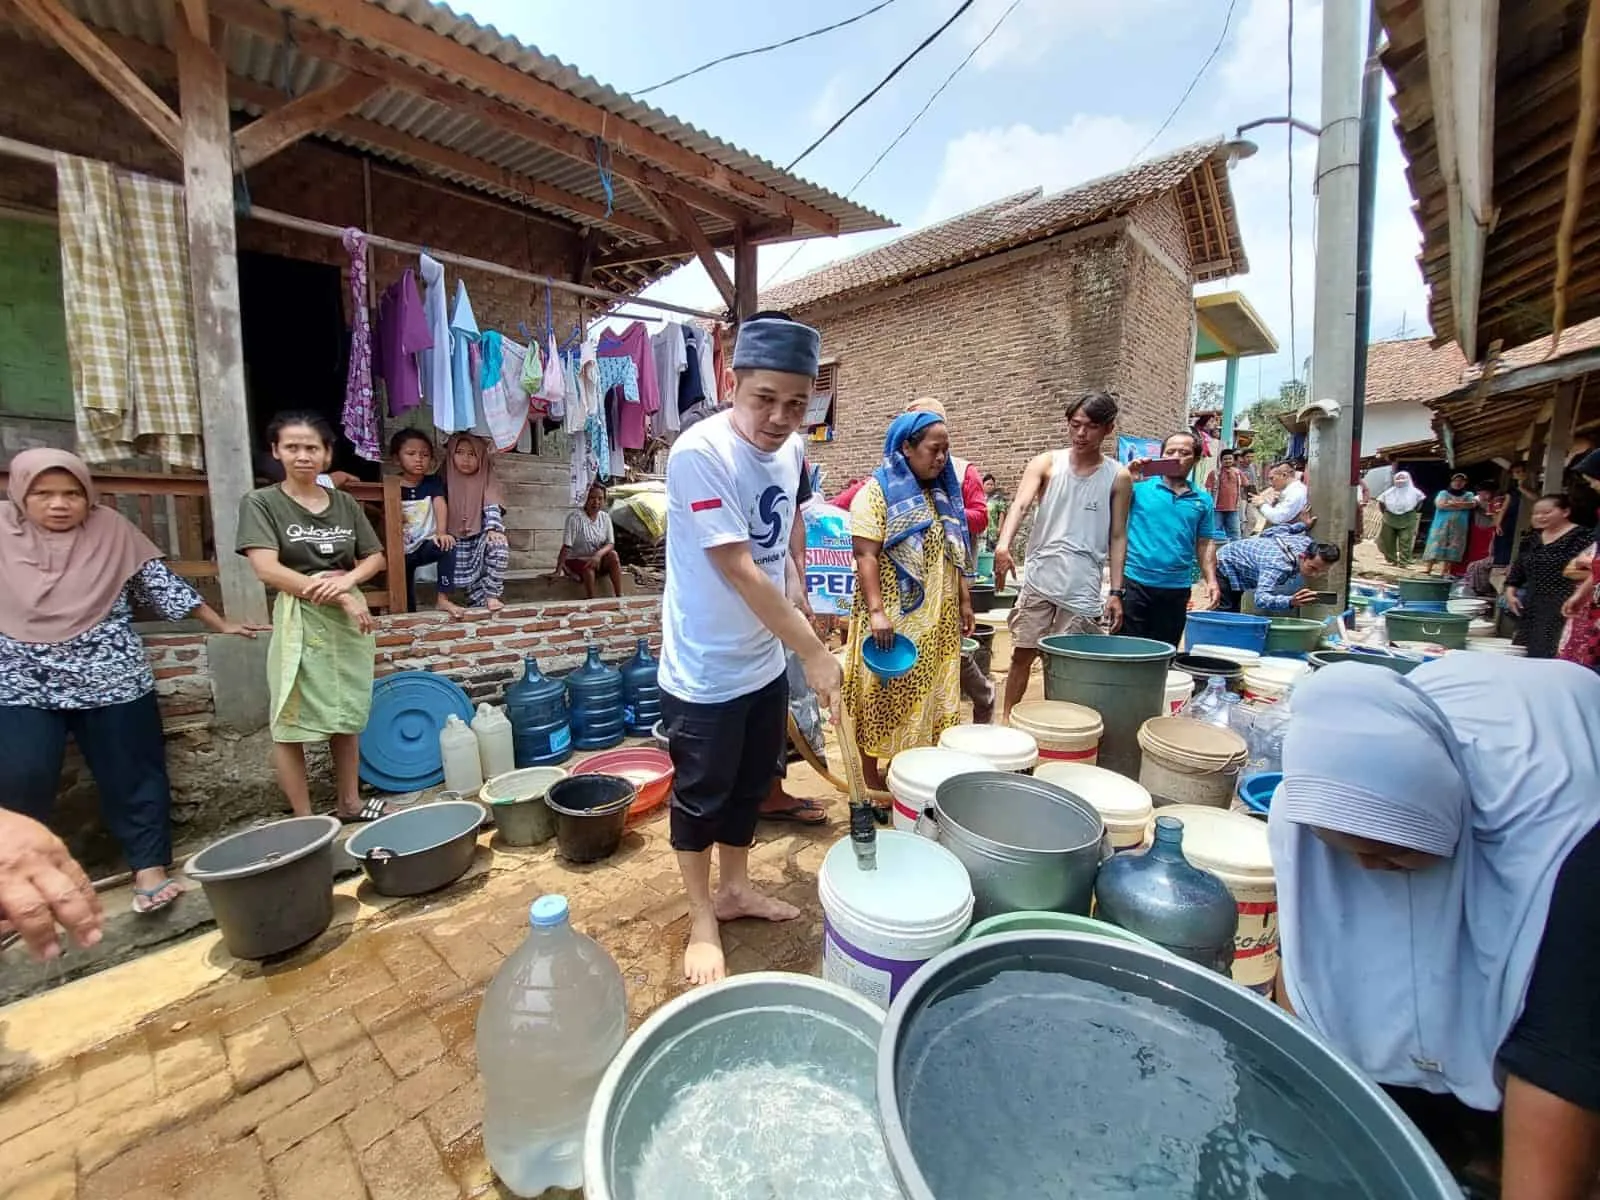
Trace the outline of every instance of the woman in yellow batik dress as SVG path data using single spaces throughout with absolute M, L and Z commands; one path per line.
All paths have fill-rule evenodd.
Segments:
M 938 414 L 919 410 L 896 417 L 886 433 L 883 462 L 853 500 L 850 518 L 858 583 L 847 645 L 843 698 L 852 718 L 867 786 L 879 790 L 885 788 L 882 763 L 904 749 L 935 744 L 943 730 L 960 722 L 960 642 L 974 625 L 968 582 L 973 562 L 959 481 L 950 462 L 948 430 Z M 864 664 L 861 653 L 869 638 L 887 648 L 899 633 L 917 646 L 917 662 L 906 675 L 883 680 Z

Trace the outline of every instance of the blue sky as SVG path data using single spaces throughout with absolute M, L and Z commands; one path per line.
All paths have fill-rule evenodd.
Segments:
M 1056 190 L 1127 167 L 1179 98 L 1221 32 L 1228 0 L 1023 0 L 917 125 L 852 197 L 909 230 L 1029 186 Z M 956 0 L 895 0 L 887 8 L 839 31 L 788 48 L 734 62 L 648 95 L 646 102 L 780 165 L 793 158 L 956 7 Z M 801 6 L 756 0 L 612 0 L 596 5 L 563 0 L 456 0 L 455 7 L 623 91 L 639 90 L 718 55 L 776 40 L 848 17 L 870 6 L 870 0 L 816 0 Z M 1294 154 L 1294 239 L 1290 243 L 1287 138 L 1282 127 L 1253 131 L 1261 151 L 1235 168 L 1232 181 L 1252 271 L 1228 284 L 1242 289 L 1278 336 L 1280 354 L 1244 365 L 1240 399 L 1275 393 L 1278 382 L 1311 352 L 1315 144 L 1297 133 Z M 1289 0 L 1237 0 L 1226 42 L 1192 97 L 1145 155 L 1228 133 L 1243 122 L 1285 112 Z M 847 190 L 1008 8 L 1012 0 L 978 0 L 949 30 L 796 170 L 835 193 Z M 1381 150 L 1374 275 L 1373 338 L 1427 334 L 1425 295 L 1415 261 L 1418 241 L 1400 155 L 1386 109 Z M 1320 2 L 1293 0 L 1295 113 L 1314 124 L 1319 120 Z M 792 244 L 762 248 L 762 285 L 794 276 L 895 235 L 871 234 L 807 243 L 791 263 Z M 693 262 L 651 289 L 659 297 L 716 309 L 721 305 L 701 266 Z M 1293 338 L 1290 317 L 1290 246 L 1294 272 Z M 1196 379 L 1221 378 L 1219 368 L 1198 368 Z

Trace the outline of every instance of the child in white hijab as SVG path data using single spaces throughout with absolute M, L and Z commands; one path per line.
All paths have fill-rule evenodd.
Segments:
M 1570 664 L 1459 654 L 1419 668 L 1406 678 L 1376 666 L 1342 665 L 1324 669 L 1297 688 L 1284 753 L 1284 782 L 1271 807 L 1270 834 L 1280 907 L 1284 986 L 1295 1011 L 1380 1083 L 1451 1094 L 1475 1109 L 1496 1110 L 1505 1094 L 1506 1196 L 1587 1196 L 1600 1156 L 1600 878 L 1600 677 Z M 1583 1191 L 1510 1187 L 1513 1174 L 1587 1178 Z

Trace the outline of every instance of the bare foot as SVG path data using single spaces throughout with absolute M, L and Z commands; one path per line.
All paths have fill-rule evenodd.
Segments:
M 490 597 L 485 604 L 485 608 L 491 613 L 499 612 L 504 609 L 505 605 L 502 599 L 495 597 Z
M 721 944 L 718 917 L 713 913 L 694 916 L 684 957 L 684 975 L 691 986 L 701 986 L 724 978 L 726 974 L 724 954 Z
M 452 620 L 461 620 L 466 614 L 466 610 L 450 601 L 440 598 L 438 605 L 439 611 L 445 614 Z
M 714 911 L 718 921 L 729 921 L 745 918 L 751 918 L 777 922 L 792 920 L 800 916 L 800 910 L 795 906 L 784 901 L 766 895 L 746 885 L 740 889 L 720 888 L 714 895 Z

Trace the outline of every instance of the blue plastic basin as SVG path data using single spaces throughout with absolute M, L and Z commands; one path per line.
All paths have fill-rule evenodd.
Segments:
M 1238 785 L 1238 794 L 1241 801 L 1253 814 L 1264 816 L 1269 812 L 1272 796 L 1283 777 L 1281 772 L 1263 772 L 1243 778 Z
M 1197 644 L 1225 646 L 1253 651 L 1259 654 L 1265 654 L 1270 619 L 1260 615 L 1219 612 L 1193 612 L 1188 615 L 1184 638 L 1184 649 L 1188 650 Z
M 898 678 L 909 672 L 915 664 L 918 656 L 915 644 L 904 635 L 896 634 L 891 648 L 886 651 L 880 649 L 875 641 L 868 640 L 862 648 L 862 657 L 867 667 L 881 678 L 888 679 Z

